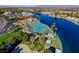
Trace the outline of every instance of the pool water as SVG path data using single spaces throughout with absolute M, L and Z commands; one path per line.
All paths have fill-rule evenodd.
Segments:
M 30 25 L 35 32 L 42 33 L 48 29 L 50 28 L 46 25 L 41 23 L 35 22 L 37 23 L 31 23 Z

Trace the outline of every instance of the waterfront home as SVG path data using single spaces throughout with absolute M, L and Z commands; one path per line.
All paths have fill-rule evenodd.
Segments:
M 51 45 L 51 40 L 47 39 L 45 43 L 48 45 Z
M 52 40 L 54 39 L 54 35 L 50 33 L 48 33 L 48 38 Z

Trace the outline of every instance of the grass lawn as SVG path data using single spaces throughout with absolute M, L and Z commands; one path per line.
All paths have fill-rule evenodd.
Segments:
M 11 40 L 14 35 L 14 33 L 12 32 L 8 33 L 7 33 L 0 36 L 0 44 L 2 42 L 6 42 L 10 40 Z
M 52 40 L 52 44 L 53 44 L 55 48 L 60 48 L 61 50 L 61 43 L 57 35 L 56 36 L 56 32 L 55 35 L 54 33 L 55 37 L 53 41 Z
M 20 34 L 19 33 L 20 27 L 18 26 L 16 26 L 15 29 L 11 30 L 11 31 L 6 33 L 2 35 L 0 35 L 0 43 L 3 42 L 8 42 L 12 40 L 14 36 L 19 36 Z
M 0 35 L 0 43 L 3 42 L 7 42 L 11 41 L 14 36 L 18 35 L 18 32 L 13 32 L 17 29 L 12 30 L 12 31 L 2 35 Z
M 7 33 L 0 36 L 0 43 L 4 41 L 7 41 L 7 39 L 11 34 L 12 33 Z

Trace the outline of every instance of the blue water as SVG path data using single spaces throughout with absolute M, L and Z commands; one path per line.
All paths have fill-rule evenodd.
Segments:
M 60 20 L 56 20 L 55 24 L 56 23 L 57 30 L 58 29 L 56 33 L 57 33 L 62 43 L 64 53 L 65 52 L 79 52 L 79 25 L 72 23 L 72 22 L 61 19 Z
M 39 21 L 40 19 L 40 22 L 45 24 L 49 26 L 51 26 L 54 21 L 55 20 L 51 20 L 51 19 L 55 19 L 47 15 L 39 13 L 37 13 L 32 16 L 38 19 Z
M 33 29 L 35 32 L 42 33 L 48 29 L 49 27 L 47 25 L 40 23 L 31 23 L 30 25 Z
M 50 26 L 54 23 L 52 22 L 55 22 L 57 29 L 56 33 L 59 37 L 62 44 L 63 52 L 68 53 L 79 53 L 79 25 L 76 24 L 72 22 L 65 20 L 61 18 L 56 18 L 56 19 L 52 17 L 52 18 L 49 16 L 41 14 L 37 15 L 39 14 L 36 15 L 36 14 L 33 16 L 38 16 L 37 19 L 39 17 L 42 23 L 47 24 L 49 26 Z

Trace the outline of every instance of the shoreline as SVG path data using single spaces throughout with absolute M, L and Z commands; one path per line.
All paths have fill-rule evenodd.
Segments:
M 57 37 L 56 38 L 60 44 L 60 48 L 63 53 L 63 51 L 62 44 L 59 37 L 58 37 L 57 33 L 55 33 L 53 34 Z

